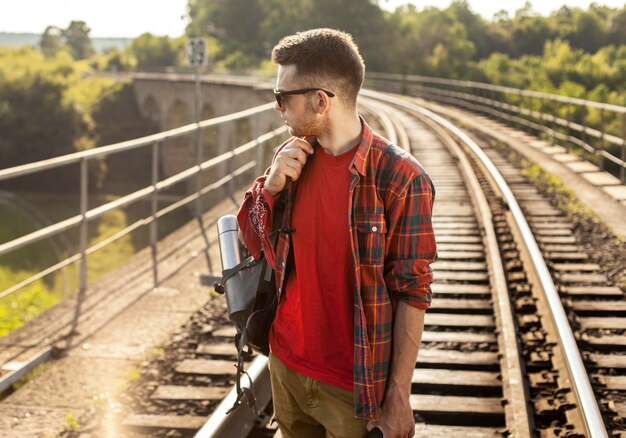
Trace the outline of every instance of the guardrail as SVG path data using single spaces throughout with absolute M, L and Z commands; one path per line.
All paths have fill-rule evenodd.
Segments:
M 273 109 L 274 103 L 269 103 L 235 113 L 202 121 L 141 138 L 5 169 L 0 170 L 0 181 L 61 167 L 76 163 L 80 164 L 80 212 L 76 215 L 0 245 L 0 255 L 7 254 L 25 246 L 51 237 L 74 227 L 79 227 L 80 233 L 79 252 L 1 292 L 0 299 L 4 298 L 41 278 L 75 262 L 79 261 L 79 290 L 84 291 L 87 286 L 87 256 L 143 226 L 150 226 L 150 244 L 152 251 L 153 284 L 156 288 L 159 283 L 157 253 L 157 228 L 159 218 L 192 202 L 196 201 L 196 215 L 202 214 L 201 197 L 222 186 L 256 166 L 258 174 L 262 173 L 262 161 L 264 154 L 261 147 L 257 153 L 257 160 L 250 161 L 219 180 L 207 186 L 202 186 L 202 177 L 205 172 L 239 156 L 286 132 L 285 126 L 257 136 L 247 143 L 206 161 L 201 161 L 201 134 L 203 130 L 238 120 L 257 116 L 262 113 Z M 111 155 L 147 147 L 151 148 L 151 185 L 89 210 L 88 164 L 92 160 Z M 90 222 L 115 209 L 130 205 L 146 198 L 151 198 L 151 215 L 136 222 L 96 245 L 88 248 L 87 227 Z M 197 160 L 196 165 L 163 180 L 159 180 L 160 150 L 165 141 L 193 133 L 199 137 L 195 143 Z M 158 196 L 160 192 L 193 177 L 197 180 L 195 192 L 162 209 L 158 210 Z
M 594 162 L 602 169 L 618 175 L 622 183 L 626 183 L 626 107 L 540 92 L 475 82 L 411 75 L 376 73 L 367 73 L 366 84 L 375 88 L 452 104 L 477 112 L 481 112 L 538 133 L 547 135 L 553 140 L 560 140 L 567 149 L 578 149 L 587 160 Z

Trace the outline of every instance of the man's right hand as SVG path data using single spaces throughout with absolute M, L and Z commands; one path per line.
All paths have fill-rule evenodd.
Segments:
M 275 158 L 269 174 L 264 183 L 264 189 L 274 196 L 283 190 L 289 178 L 295 182 L 300 176 L 309 155 L 314 154 L 314 149 L 312 145 L 306 141 L 300 138 L 294 138 L 282 148 Z

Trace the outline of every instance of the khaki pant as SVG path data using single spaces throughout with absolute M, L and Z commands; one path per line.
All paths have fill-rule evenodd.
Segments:
M 271 379 L 274 413 L 283 438 L 313 438 L 317 437 L 334 438 L 362 438 L 365 434 L 368 421 L 354 417 L 354 392 L 335 387 L 297 373 L 289 369 L 275 356 L 269 354 L 269 367 Z

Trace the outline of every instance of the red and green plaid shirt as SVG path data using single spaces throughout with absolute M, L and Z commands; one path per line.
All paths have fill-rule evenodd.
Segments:
M 436 244 L 431 218 L 435 190 L 429 175 L 412 156 L 376 133 L 361 119 L 363 127 L 361 141 L 350 166 L 351 178 L 349 205 L 350 217 L 350 233 L 355 266 L 354 370 L 355 414 L 358 418 L 378 419 L 378 409 L 382 402 L 391 361 L 394 311 L 397 301 L 401 300 L 416 308 L 427 309 L 431 302 L 430 282 L 434 281 L 430 264 L 436 260 Z M 272 211 L 279 196 L 273 197 L 262 188 L 269 171 L 269 167 L 264 176 L 259 177 L 248 191 L 238 214 L 240 230 L 245 244 L 253 256 L 258 259 L 262 250 L 269 263 L 275 268 L 278 291 L 282 292 L 286 262 L 290 243 L 288 234 L 280 233 L 275 252 L 268 237 L 272 226 Z M 292 201 L 289 201 L 283 215 L 283 227 L 290 227 Z M 293 194 L 297 183 L 288 190 Z

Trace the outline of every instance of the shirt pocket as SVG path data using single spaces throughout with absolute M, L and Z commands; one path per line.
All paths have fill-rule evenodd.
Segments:
M 370 265 L 383 267 L 384 261 L 384 256 L 385 238 L 387 231 L 387 224 L 384 213 L 378 214 L 359 214 L 355 215 L 355 225 L 357 232 L 359 247 L 358 251 L 359 255 L 359 261 L 362 266 Z

